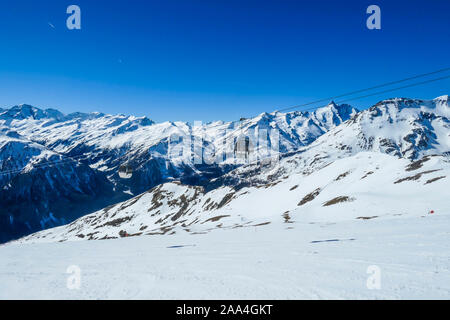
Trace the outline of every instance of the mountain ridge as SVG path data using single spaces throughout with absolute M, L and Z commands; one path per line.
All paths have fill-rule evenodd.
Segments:
M 371 217 L 389 218 L 397 215 L 419 216 L 431 210 L 446 211 L 446 200 L 450 195 L 447 187 L 450 171 L 450 136 L 448 95 L 431 100 L 422 100 L 402 98 L 386 99 L 370 108 L 362 111 L 323 134 L 310 144 L 280 155 L 279 161 L 269 162 L 258 161 L 238 167 L 212 180 L 209 188 L 173 182 L 163 183 L 129 200 L 101 210 L 75 221 L 70 225 L 32 235 L 21 241 L 27 242 L 110 239 L 130 236 L 168 234 L 183 232 L 196 234 L 224 228 L 253 227 L 281 221 L 310 223 L 316 221 L 330 221 Z M 383 144 L 383 140 L 390 140 L 388 145 Z M 377 204 L 367 208 L 368 203 Z
M 195 185 L 202 185 L 241 165 L 234 163 L 193 164 L 190 160 L 191 155 L 176 158 L 169 154 L 172 135 L 193 140 L 200 136 L 204 137 L 201 151 L 213 148 L 213 152 L 229 152 L 241 136 L 273 129 L 280 133 L 280 153 L 290 152 L 308 144 L 344 120 L 356 114 L 357 110 L 347 105 L 341 107 L 333 104 L 314 112 L 272 113 L 263 113 L 256 117 L 236 122 L 218 122 L 197 127 L 185 122 L 170 122 L 156 123 L 146 117 L 119 115 L 109 115 L 101 113 L 73 113 L 66 115 L 54 109 L 42 109 L 24 104 L 0 110 L 0 127 L 5 144 L 0 149 L 0 169 L 3 173 L 0 186 L 3 190 L 0 200 L 0 228 L 4 234 L 17 236 L 36 231 L 40 228 L 53 227 L 99 209 L 99 202 L 106 206 L 125 200 L 167 181 L 176 180 Z M 69 215 L 64 210 L 63 202 L 74 208 L 81 198 L 86 204 L 86 208 L 79 208 Z M 119 175 L 119 169 L 124 165 L 133 167 L 132 178 L 124 179 Z M 7 149 L 16 150 L 14 154 L 8 153 Z M 55 195 L 59 195 L 62 201 L 56 201 Z M 9 240 L 7 235 L 0 241 Z M 110 190 L 103 194 L 99 190 Z M 40 181 L 38 186 L 33 181 Z

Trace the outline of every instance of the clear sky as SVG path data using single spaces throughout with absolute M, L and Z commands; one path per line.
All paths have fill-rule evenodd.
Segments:
M 361 0 L 357 1 L 293 0 L 256 1 L 244 0 L 47 0 L 0 1 L 0 108 L 25 103 L 45 108 L 52 107 L 66 113 L 77 111 L 146 115 L 155 121 L 176 120 L 191 121 L 232 120 L 307 102 L 450 66 L 450 1 L 446 0 Z M 450 93 L 450 79 L 352 102 L 356 107 L 365 108 L 383 98 L 399 96 L 427 99 Z M 381 7 L 381 30 L 369 30 L 366 26 L 366 9 L 371 3 Z M 67 6 L 75 4 L 81 8 L 81 30 L 67 30 Z

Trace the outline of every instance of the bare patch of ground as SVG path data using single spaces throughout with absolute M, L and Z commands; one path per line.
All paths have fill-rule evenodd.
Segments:
M 266 225 L 270 224 L 272 222 L 263 222 L 265 223 L 261 223 L 254 225 L 251 226 L 254 227 Z
M 233 192 L 231 192 L 224 196 L 220 203 L 211 202 L 206 206 L 205 210 L 208 210 L 219 209 L 229 203 L 233 198 L 233 196 L 236 194 Z
M 437 181 L 441 179 L 446 178 L 446 176 L 441 176 L 439 177 L 438 177 L 427 180 L 425 184 L 427 184 Z
M 147 233 L 147 235 L 163 235 L 171 231 L 172 231 L 173 228 L 169 227 L 165 226 L 167 227 L 162 227 L 158 229 L 161 231 L 157 232 L 159 231 Z
M 115 227 L 119 226 L 123 223 L 131 220 L 132 218 L 132 216 L 127 216 L 125 217 L 116 219 L 107 222 L 102 225 L 97 226 L 96 229 L 99 228 L 106 226 L 111 226 Z
M 214 217 L 208 219 L 201 223 L 203 224 L 207 222 L 215 222 L 221 219 L 226 217 L 230 217 L 230 215 L 222 215 Z
M 431 157 L 427 156 L 419 160 L 415 161 L 411 163 L 406 167 L 406 171 L 413 171 L 418 169 L 422 167 L 424 163 L 431 159 L 429 158 Z
M 103 238 L 97 239 L 100 240 L 105 240 L 112 239 L 116 239 L 119 237 L 105 235 Z M 89 240 L 91 240 L 90 238 Z
M 438 171 L 440 170 L 427 170 L 429 171 L 424 171 L 417 174 L 413 176 L 408 177 L 400 179 L 394 182 L 394 184 L 397 184 L 406 181 L 414 181 L 419 179 L 423 176 L 421 175 L 427 174 Z
M 335 181 L 338 181 L 346 177 L 350 172 L 351 171 L 346 171 L 348 172 L 343 173 L 336 178 Z
M 356 200 L 353 198 L 351 198 L 347 196 L 340 196 L 335 198 L 334 198 L 324 203 L 323 206 L 329 206 L 334 205 L 340 203 L 346 202 L 350 202 Z
M 310 193 L 305 196 L 298 204 L 298 206 L 301 206 L 313 200 L 320 194 L 321 190 L 322 189 L 318 188 L 317 189 Z
M 361 179 L 361 180 L 366 178 L 368 176 L 374 173 L 373 171 L 370 171 L 366 173 Z
M 294 223 L 291 220 L 291 218 L 289 214 L 289 211 L 287 211 L 283 214 L 284 222 L 285 223 Z

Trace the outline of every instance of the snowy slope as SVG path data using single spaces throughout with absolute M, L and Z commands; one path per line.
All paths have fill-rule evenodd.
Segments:
M 439 212 L 433 215 L 413 216 L 394 216 L 389 219 L 352 220 L 333 223 L 280 223 L 248 228 L 227 229 L 207 234 L 193 235 L 186 233 L 153 237 L 132 237 L 114 240 L 27 244 L 11 243 L 0 247 L 0 299 L 246 299 L 447 299 L 450 295 L 450 252 L 449 233 L 450 215 Z M 75 274 L 66 272 L 71 265 L 80 269 L 80 288 L 71 290 L 66 285 Z M 374 268 L 379 268 L 379 290 L 367 286 Z
M 125 202 L 104 209 L 84 217 L 68 225 L 43 231 L 20 240 L 22 242 L 43 242 L 86 240 L 116 238 L 128 236 L 209 232 L 216 229 L 246 227 L 283 221 L 316 222 L 333 222 L 345 220 L 372 218 L 390 218 L 403 215 L 412 216 L 420 216 L 432 210 L 442 213 L 448 212 L 450 162 L 447 158 L 440 156 L 427 157 L 418 165 L 408 160 L 378 153 L 366 152 L 344 159 L 338 160 L 329 165 L 310 174 L 296 173 L 268 184 L 242 188 L 238 190 L 225 186 L 206 193 L 202 187 L 187 186 L 176 183 L 166 183 Z

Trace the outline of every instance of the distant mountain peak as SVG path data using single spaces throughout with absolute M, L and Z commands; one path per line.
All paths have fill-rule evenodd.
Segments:
M 14 119 L 19 120 L 29 119 L 30 118 L 35 120 L 39 120 L 47 118 L 57 120 L 61 120 L 64 118 L 64 114 L 55 109 L 50 108 L 44 110 L 33 106 L 28 104 L 21 104 L 12 107 L 8 109 L 0 109 L 0 119 L 6 120 L 10 120 Z
M 74 112 L 66 115 L 58 110 L 53 108 L 42 109 L 28 104 L 21 104 L 5 109 L 0 108 L 0 120 L 23 120 L 27 119 L 40 120 L 51 120 L 61 122 L 73 120 L 83 121 L 104 118 L 111 118 L 135 121 L 141 125 L 146 126 L 154 124 L 154 121 L 145 116 L 141 117 L 131 116 L 133 115 L 128 116 L 124 114 L 113 115 L 95 111 L 90 113 Z
M 438 97 L 437 97 L 434 99 L 432 100 L 439 101 L 443 101 L 448 102 L 449 100 L 449 95 L 443 95 Z
M 333 107 L 337 107 L 338 105 L 333 101 L 335 100 L 331 100 L 330 103 L 329 102 L 327 106 Z

